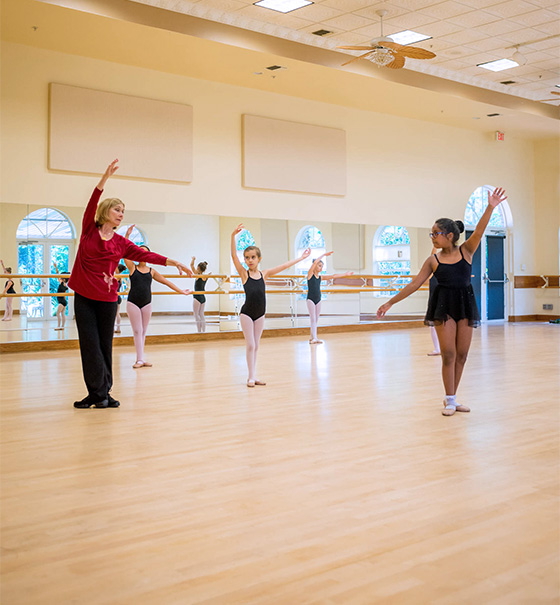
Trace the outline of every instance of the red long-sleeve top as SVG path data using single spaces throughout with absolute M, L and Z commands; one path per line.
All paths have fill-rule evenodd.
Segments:
M 135 261 L 143 261 L 154 264 L 165 265 L 168 258 L 158 254 L 145 251 L 130 241 L 115 233 L 110 240 L 103 240 L 95 223 L 95 214 L 102 191 L 96 187 L 89 201 L 83 216 L 82 231 L 78 250 L 69 281 L 69 287 L 79 294 L 90 299 L 101 301 L 113 302 L 117 301 L 118 280 L 113 278 L 120 259 L 124 258 Z

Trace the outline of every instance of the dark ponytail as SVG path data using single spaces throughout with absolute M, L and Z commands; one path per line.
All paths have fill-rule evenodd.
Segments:
M 207 269 L 208 263 L 205 261 L 198 263 L 197 267 L 200 272 L 203 273 Z
M 440 218 L 434 223 L 446 234 L 453 233 L 453 239 L 452 243 L 454 244 L 459 240 L 460 234 L 464 232 L 465 228 L 463 222 L 459 220 L 455 221 L 451 219 L 445 218 Z

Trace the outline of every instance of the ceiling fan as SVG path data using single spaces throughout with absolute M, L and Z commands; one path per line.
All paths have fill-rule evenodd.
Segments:
M 560 98 L 554 98 L 550 99 L 544 99 L 540 101 L 542 102 L 546 102 L 555 101 L 560 102 Z M 550 91 L 550 94 L 560 95 L 560 92 L 554 91 Z
M 369 46 L 338 46 L 337 48 L 348 50 L 365 50 L 366 52 L 358 56 L 343 64 L 343 66 L 359 59 L 366 58 L 374 63 L 379 67 L 383 66 L 394 69 L 399 69 L 404 67 L 405 63 L 405 58 L 424 59 L 430 59 L 436 56 L 433 52 L 418 47 L 401 45 L 395 42 L 389 37 L 383 36 L 383 17 L 387 14 L 387 10 L 378 10 L 376 14 L 380 17 L 381 31 L 381 36 L 372 40 Z

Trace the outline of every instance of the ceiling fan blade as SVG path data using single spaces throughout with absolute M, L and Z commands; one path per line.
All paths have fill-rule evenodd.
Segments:
M 404 67 L 405 63 L 405 58 L 402 54 L 398 53 L 399 54 L 395 54 L 395 56 L 394 60 L 385 66 L 386 67 L 393 69 L 399 69 Z
M 372 50 L 371 44 L 370 46 L 337 46 L 336 48 L 340 49 L 353 50 Z
M 436 56 L 433 52 L 418 47 L 401 45 L 397 43 L 393 42 L 381 42 L 380 45 L 393 50 L 404 56 L 409 58 L 420 59 L 430 59 Z
M 374 52 L 374 50 L 369 50 L 368 52 L 364 53 L 363 54 L 353 58 L 349 61 L 348 61 L 341 65 L 344 66 L 345 66 L 353 62 L 362 58 L 364 58 Z

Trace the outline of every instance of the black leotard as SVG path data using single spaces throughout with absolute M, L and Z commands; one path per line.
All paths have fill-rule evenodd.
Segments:
M 5 285 L 5 289 L 9 282 L 11 282 L 11 284 L 10 286 L 6 292 L 8 294 L 15 294 L 16 292 L 14 288 L 14 284 L 13 280 L 10 279 L 6 281 Z
M 469 326 L 476 327 L 480 324 L 480 317 L 471 282 L 472 265 L 466 261 L 460 247 L 461 260 L 450 264 L 440 263 L 438 256 L 434 255 L 438 265 L 434 275 L 437 280 L 437 284 L 429 298 L 428 308 L 424 322 L 428 325 L 438 325 L 446 321 L 450 318 L 456 321 L 463 319 L 468 319 Z
M 204 291 L 205 289 L 206 281 L 208 280 L 201 278 L 197 278 L 195 281 L 194 287 L 195 291 Z M 193 298 L 197 300 L 198 302 L 202 304 L 206 302 L 206 297 L 203 295 L 193 295 Z
M 240 313 L 249 316 L 254 322 L 265 315 L 266 305 L 265 282 L 261 272 L 261 277 L 258 279 L 251 278 L 250 275 L 243 286 L 246 295 L 246 299 L 244 304 L 241 309 Z
M 152 270 L 150 269 L 147 273 L 143 273 L 136 269 L 133 273 L 130 274 L 130 288 L 128 296 L 128 302 L 130 302 L 141 308 L 151 303 L 152 299 L 151 287 L 152 279 Z
M 313 303 L 318 304 L 321 300 L 321 288 L 320 290 L 321 282 L 321 277 L 315 277 L 313 274 L 310 279 L 307 280 L 308 286 L 307 299 L 312 301 Z
M 68 287 L 63 283 L 59 283 L 59 285 L 57 291 L 59 293 L 64 293 L 68 291 Z M 58 303 L 66 307 L 68 303 L 67 299 L 64 297 L 57 297 L 57 299 Z

